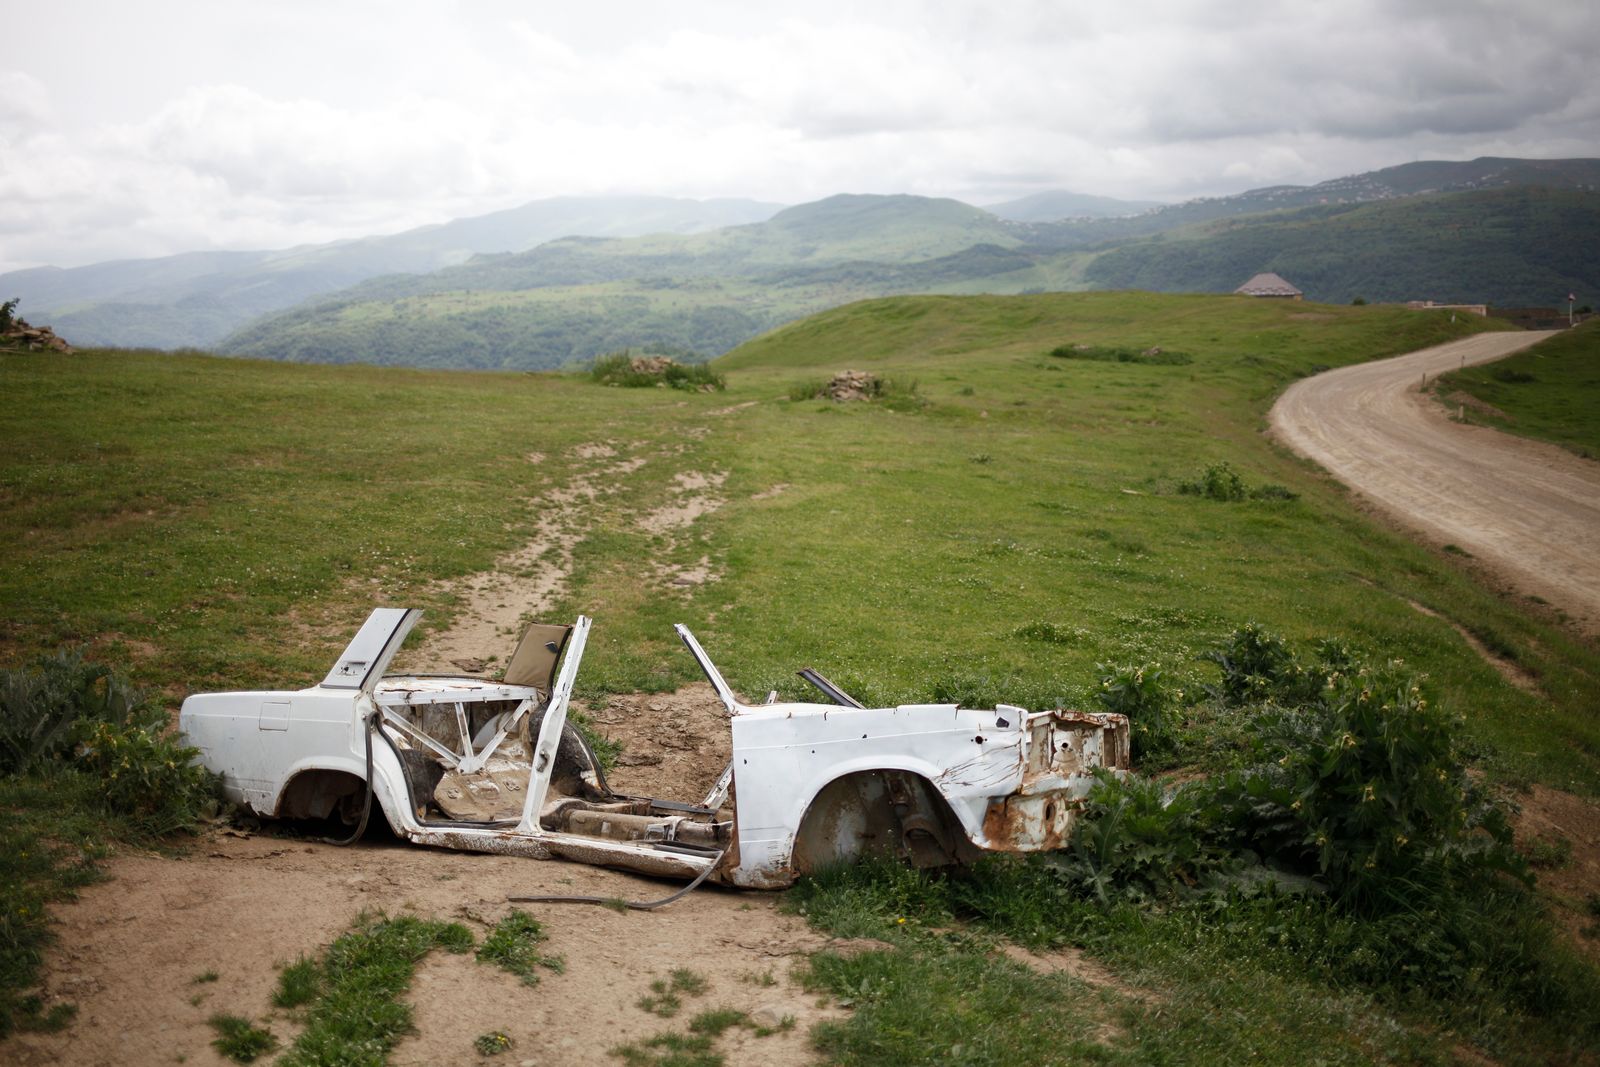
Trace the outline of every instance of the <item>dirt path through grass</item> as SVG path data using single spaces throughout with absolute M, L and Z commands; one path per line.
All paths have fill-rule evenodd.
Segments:
M 1551 445 L 1453 421 L 1420 387 L 1440 373 L 1504 357 L 1549 337 L 1548 332 L 1487 333 L 1397 357 L 1341 368 L 1293 383 L 1269 413 L 1273 433 L 1295 451 L 1315 461 L 1382 510 L 1430 539 L 1468 553 L 1518 592 L 1537 596 L 1567 613 L 1579 631 L 1600 635 L 1600 465 Z

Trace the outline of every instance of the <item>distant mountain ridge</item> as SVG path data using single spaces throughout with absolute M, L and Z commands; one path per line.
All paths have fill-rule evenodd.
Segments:
M 664 198 L 553 198 L 506 211 L 391 235 L 273 252 L 198 253 L 61 270 L 46 268 L 0 276 L 0 295 L 22 296 L 24 310 L 79 344 L 213 347 L 272 358 L 479 367 L 546 367 L 588 358 L 609 348 L 656 342 L 716 354 L 773 325 L 854 299 L 910 292 L 1016 292 L 1129 286 L 1226 291 L 1259 269 L 1279 269 L 1317 298 L 1467 295 L 1474 299 L 1520 299 L 1563 277 L 1586 286 L 1592 254 L 1572 268 L 1528 247 L 1539 240 L 1564 255 L 1596 234 L 1549 232 L 1553 209 L 1532 210 L 1527 228 L 1502 227 L 1474 235 L 1474 242 L 1429 245 L 1437 235 L 1414 231 L 1412 248 L 1437 247 L 1436 271 L 1391 238 L 1416 224 L 1406 210 L 1353 213 L 1355 207 L 1439 199 L 1429 216 L 1459 230 L 1498 193 L 1542 187 L 1578 198 L 1565 216 L 1588 226 L 1584 205 L 1600 191 L 1600 160 L 1485 159 L 1417 162 L 1304 186 L 1277 186 L 1129 212 L 1142 203 L 1053 191 L 980 209 L 953 199 L 845 194 L 787 208 L 745 200 L 693 201 Z M 1482 272 L 1451 251 L 1468 245 L 1501 268 Z M 1401 271 L 1374 259 L 1379 248 L 1411 265 Z M 1492 198 L 1470 210 L 1452 198 L 1471 193 Z
M 1083 194 L 1061 190 L 1050 190 L 1006 201 L 984 205 L 985 210 L 1009 221 L 1024 222 L 1049 222 L 1075 218 L 1102 218 L 1134 215 L 1168 206 L 1164 202 L 1141 200 L 1127 200 Z
M 1481 190 L 1315 206 L 1224 217 L 1145 235 L 1138 228 L 1147 216 L 1069 224 L 1012 224 L 958 202 L 912 197 L 838 197 L 788 209 L 764 223 L 681 237 L 560 240 L 517 255 L 488 256 L 430 275 L 385 277 L 256 321 L 224 341 L 227 351 L 276 359 L 534 370 L 559 366 L 623 347 L 657 344 L 713 356 L 782 323 L 857 299 L 909 293 L 1020 293 L 1056 289 L 1119 288 L 1227 292 L 1261 269 L 1282 272 L 1316 300 L 1470 299 L 1474 302 L 1539 302 L 1552 284 L 1590 293 L 1600 286 L 1600 263 L 1589 251 L 1600 237 L 1600 192 L 1508 185 Z M 1121 224 L 1122 240 L 1106 239 L 1106 224 Z
M 273 251 L 199 252 L 152 259 L 114 261 L 73 268 L 35 268 L 0 275 L 0 290 L 20 298 L 25 309 L 81 344 L 160 347 L 211 346 L 253 318 L 388 273 L 427 273 L 487 253 L 516 252 L 567 235 L 627 236 L 651 233 L 691 233 L 770 218 L 782 205 L 742 199 L 695 200 L 638 196 L 634 197 L 560 197 L 534 201 L 519 207 L 393 234 Z

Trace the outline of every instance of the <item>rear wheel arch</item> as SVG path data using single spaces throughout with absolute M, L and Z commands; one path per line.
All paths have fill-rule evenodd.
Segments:
M 308 767 L 295 772 L 285 784 L 279 795 L 274 813 L 276 817 L 302 819 L 325 819 L 337 814 L 341 821 L 353 825 L 359 818 L 366 794 L 366 783 L 362 776 L 345 769 L 322 767 Z

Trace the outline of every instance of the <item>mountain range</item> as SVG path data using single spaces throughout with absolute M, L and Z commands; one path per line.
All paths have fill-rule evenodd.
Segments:
M 0 292 L 21 297 L 24 310 L 78 344 L 198 346 L 270 358 L 433 366 L 542 368 L 561 365 L 621 347 L 652 345 L 711 356 L 784 321 L 859 298 L 910 292 L 997 292 L 1100 288 L 1228 292 L 1256 271 L 1275 270 L 1321 301 L 1425 299 L 1549 304 L 1569 291 L 1600 289 L 1600 160 L 1482 159 L 1465 162 L 1419 162 L 1306 186 L 1279 186 L 1163 207 L 1055 191 L 979 208 L 954 200 L 909 196 L 842 195 L 788 208 L 747 200 L 694 201 L 659 198 L 561 198 L 400 234 L 276 252 L 202 253 L 59 270 L 46 268 L 0 275 Z

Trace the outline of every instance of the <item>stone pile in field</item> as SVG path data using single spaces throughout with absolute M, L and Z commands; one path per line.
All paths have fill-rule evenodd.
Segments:
M 839 373 L 823 387 L 820 395 L 831 400 L 842 402 L 858 400 L 871 400 L 882 392 L 882 382 L 877 376 L 868 372 L 847 370 Z
M 663 377 L 674 364 L 674 359 L 662 356 L 632 357 L 629 362 L 629 371 L 635 374 Z
M 55 335 L 50 327 L 33 327 L 24 320 L 17 318 L 0 330 L 0 349 L 8 349 L 28 351 L 47 349 L 70 355 L 75 351 L 71 345 L 63 339 Z

